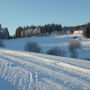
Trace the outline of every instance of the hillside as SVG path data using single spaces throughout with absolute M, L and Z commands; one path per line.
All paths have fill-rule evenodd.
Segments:
M 0 49 L 0 90 L 35 90 L 70 90 L 90 90 L 90 62 L 88 61 L 80 60 L 69 58 L 59 57 L 46 55 L 34 53 L 30 53 L 21 51 L 10 50 L 6 49 Z
M 46 53 L 47 51 L 52 48 L 56 46 L 60 47 L 61 49 L 65 51 L 66 55 L 65 53 L 65 57 L 70 57 L 70 52 L 68 48 L 69 42 L 70 40 L 77 36 L 79 38 L 77 38 L 81 43 L 81 49 L 78 50 L 78 57 L 76 58 L 83 59 L 90 59 L 90 54 L 89 56 L 90 52 L 90 39 L 85 38 L 81 35 L 77 35 L 71 34 L 73 35 L 54 36 L 40 37 L 36 37 L 22 38 L 16 39 L 6 40 L 4 41 L 5 45 L 6 50 L 7 49 L 16 50 L 24 51 L 24 47 L 27 42 L 31 40 L 31 41 L 35 41 L 39 44 L 42 49 L 41 53 L 47 54 Z

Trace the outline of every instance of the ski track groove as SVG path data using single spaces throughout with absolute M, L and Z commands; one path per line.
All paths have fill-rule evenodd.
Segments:
M 55 66 L 56 64 L 53 65 L 53 63 L 48 64 L 48 63 L 43 63 L 43 62 L 41 62 L 34 59 L 34 61 L 30 60 L 30 58 L 22 58 L 20 56 L 18 56 L 18 59 L 22 59 L 26 61 L 34 63 L 34 64 L 37 64 L 37 65 L 42 65 L 43 67 L 48 67 L 49 69 L 52 69 L 52 70 L 60 72 L 63 68 L 64 74 L 65 72 L 70 75 L 70 74 L 73 75 L 76 74 L 76 72 L 72 70 L 68 70 L 69 73 L 67 73 L 66 69 L 64 67 L 60 67 L 60 64 L 59 67 Z M 80 78 L 81 77 L 83 79 L 83 77 L 81 77 L 81 75 L 84 76 L 85 79 L 88 79 L 85 76 L 87 76 L 88 77 L 88 75 L 87 74 L 86 75 L 84 73 L 79 72 L 77 73 L 78 75 L 77 75 Z M 16 55 L 8 55 L 7 53 L 6 55 L 8 55 L 8 56 L 6 56 L 6 57 L 11 56 L 12 57 L 12 56 L 15 56 L 16 57 Z M 55 67 L 55 70 L 50 66 L 51 65 Z M 5 57 L 5 53 L 3 53 Z M 71 72 L 73 72 L 72 74 Z M 90 81 L 90 79 L 88 81 Z M 45 64 L 47 64 L 45 65 Z M 75 73 L 73 74 L 73 73 Z M 3 56 L 3 55 L 2 55 Z M 25 59 L 26 59 L 26 60 Z M 41 64 L 40 63 L 41 63 Z
M 62 88 L 66 90 L 64 86 L 64 85 L 67 86 L 69 87 L 67 88 L 78 88 L 76 89 L 80 88 L 84 90 L 89 90 L 90 88 L 90 84 L 88 83 L 90 80 L 89 76 L 88 79 L 89 77 L 89 81 L 82 79 L 84 80 L 80 79 L 76 78 L 78 77 L 74 77 L 65 73 L 63 73 L 63 72 L 65 68 L 60 68 L 60 66 L 64 65 L 62 64 L 69 66 L 67 67 L 71 67 L 66 64 L 68 63 L 58 62 L 53 60 L 45 59 L 47 58 L 43 58 L 36 56 L 26 54 L 28 53 L 24 54 L 26 53 L 22 54 L 24 53 L 10 51 L 0 50 L 0 54 L 1 56 L 0 58 L 4 58 L 3 59 L 7 58 L 6 61 L 8 58 L 8 62 L 11 62 L 10 66 L 12 67 L 16 67 L 17 65 L 17 64 L 15 65 L 13 64 L 18 63 L 18 65 L 18 66 L 23 68 L 28 71 L 29 71 L 29 79 L 30 79 L 28 83 L 30 83 L 27 88 L 31 89 L 30 88 L 38 89 L 39 87 L 37 86 L 39 82 L 39 78 L 40 79 L 46 78 L 45 80 L 47 81 L 45 82 L 51 83 L 51 81 L 54 86 L 56 81 L 57 84 L 61 84 Z M 84 76 L 86 77 L 90 75 L 90 70 L 89 70 L 82 68 L 76 67 L 77 68 L 73 67 L 72 65 L 72 68 L 75 68 L 74 71 L 76 68 L 76 72 L 77 72 L 76 75 L 78 74 L 82 75 L 80 74 L 85 74 L 81 76 L 85 77 Z M 49 68 L 49 65 L 52 65 L 52 67 L 59 68 L 63 71 L 56 71 L 51 68 Z M 47 78 L 48 77 L 52 78 L 49 80 L 47 80 Z M 38 63 L 36 63 L 32 62 L 32 60 L 36 60 L 34 61 Z M 35 86 L 31 85 L 34 83 L 32 82 L 35 82 Z M 39 77 L 41 75 L 43 76 L 40 78 Z M 37 64 L 40 62 L 40 65 Z M 70 72 L 68 69 L 67 72 Z M 57 65 L 56 67 L 53 65 Z M 75 75 L 75 72 L 71 72 L 74 73 Z M 24 56 L 24 58 L 21 57 Z M 78 68 L 80 69 L 78 70 L 77 70 Z M 73 71 L 73 70 L 74 69 L 70 70 Z M 42 60 L 43 62 L 40 61 Z M 4 77 L 6 76 L 5 74 Z
M 71 67 L 75 69 L 75 71 L 73 69 L 69 68 L 69 72 L 72 71 L 73 73 L 76 73 L 79 74 L 79 77 L 81 75 L 85 77 L 85 74 L 86 76 L 89 76 L 88 74 L 90 74 L 90 70 L 82 69 L 82 68 L 80 68 L 78 69 L 78 67 L 74 67 L 70 65 L 65 63 L 62 63 L 62 62 L 57 62 L 58 61 L 48 62 L 48 63 L 46 63 L 47 62 L 47 60 L 49 61 L 52 61 L 47 59 L 47 60 L 45 58 L 41 58 L 41 59 L 39 57 L 36 57 L 35 58 L 29 55 L 29 57 L 25 57 L 25 58 L 23 58 L 23 59 L 26 59 L 26 61 L 28 61 L 33 63 L 40 64 L 41 65 L 42 64 L 43 66 L 48 66 L 49 68 L 52 68 L 50 67 L 51 64 L 53 66 L 57 68 L 58 68 L 58 65 L 60 70 L 60 65 L 62 69 L 66 70 L 64 68 L 68 68 L 68 67 Z M 16 54 L 16 55 L 11 55 L 11 56 L 14 56 L 19 58 L 22 59 L 21 57 L 22 55 L 21 54 L 20 55 L 19 54 L 18 55 Z M 80 71 L 75 72 L 77 69 Z M 34 60 L 30 60 L 30 58 L 34 59 Z M 66 64 L 68 67 L 65 67 Z M 38 60 L 35 60 L 36 59 L 39 58 Z M 42 59 L 45 59 L 45 60 Z M 42 61 L 44 61 L 42 62 Z M 63 64 L 65 64 L 63 65 Z M 57 65 L 55 66 L 55 65 Z M 84 71 L 82 72 L 82 71 Z M 15 54 L 15 53 L 14 54 Z M 10 56 L 10 55 L 9 56 Z M 28 56 L 28 55 L 27 55 Z M 38 60 L 39 60 L 39 61 Z M 56 66 L 57 66 L 57 67 Z M 55 69 L 56 70 L 56 69 Z M 58 69 L 57 69 L 58 70 Z M 71 70 L 70 69 L 71 69 Z M 78 73 L 77 72 L 78 72 Z

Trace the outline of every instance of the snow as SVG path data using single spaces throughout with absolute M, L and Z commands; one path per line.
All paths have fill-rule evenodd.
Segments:
M 0 78 L 4 80 L 4 82 L 8 82 L 8 86 L 10 83 L 11 87 L 9 87 L 9 90 L 12 90 L 12 87 L 15 87 L 16 89 L 17 90 L 61 90 L 90 90 L 90 62 L 88 61 L 73 59 L 72 58 L 58 57 L 57 58 L 54 56 L 51 57 L 47 55 L 32 53 L 20 51 L 4 49 L 0 49 Z M 1 90 L 5 90 L 2 88 L 6 88 L 2 85 L 1 84 L 3 82 L 0 82 L 0 85 Z
M 73 35 L 69 35 L 55 36 L 51 36 L 43 37 L 45 36 L 41 37 L 36 37 L 24 38 L 16 39 L 6 40 L 4 41 L 6 48 L 5 46 L 6 49 L 17 50 L 24 51 L 24 47 L 27 42 L 31 40 L 31 41 L 35 41 L 39 44 L 42 49 L 41 53 L 47 54 L 46 53 L 47 51 L 52 48 L 56 46 L 60 47 L 60 48 L 66 52 L 65 58 L 66 57 L 70 57 L 70 52 L 68 48 L 69 42 L 72 38 L 73 40 L 73 37 L 77 36 L 79 38 L 77 38 L 81 43 L 82 46 L 81 49 L 78 50 L 78 57 L 76 58 L 81 59 L 90 59 L 90 39 L 88 39 L 79 34 L 77 35 L 71 34 Z
M 0 48 L 0 90 L 90 90 L 90 61 L 82 59 L 90 59 L 90 39 L 85 38 L 81 35 L 64 35 L 62 36 L 55 36 L 39 37 L 35 37 L 16 39 L 4 40 L 5 46 L 5 48 Z M 76 59 L 70 58 L 70 53 L 68 49 L 68 47 L 69 41 L 75 37 L 75 36 L 79 37 L 76 39 L 80 40 L 81 44 L 82 44 L 82 48 L 78 50 L 78 59 Z M 30 40 L 38 42 L 42 49 L 41 55 L 40 53 L 36 53 L 26 52 L 24 51 L 24 47 L 28 40 Z M 49 55 L 45 54 L 47 51 L 49 49 L 53 47 L 56 46 L 57 46 L 66 51 L 66 57 L 54 56 Z

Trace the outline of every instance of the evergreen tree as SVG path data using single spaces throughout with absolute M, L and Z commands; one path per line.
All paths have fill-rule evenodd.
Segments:
M 86 30 L 84 34 L 87 38 L 90 38 L 90 24 L 89 22 Z
M 15 33 L 16 38 L 20 38 L 21 37 L 21 33 L 23 30 L 23 28 L 22 27 L 18 27 L 16 30 L 16 35 Z

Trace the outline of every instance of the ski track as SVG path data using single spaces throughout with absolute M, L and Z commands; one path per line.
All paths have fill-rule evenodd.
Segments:
M 58 61 L 54 59 L 55 60 L 47 58 L 38 56 L 31 53 L 22 52 L 7 50 L 0 49 L 0 77 L 3 78 L 14 85 L 20 90 L 90 90 L 90 70 L 86 68 L 84 68 L 70 64 L 63 62 Z

